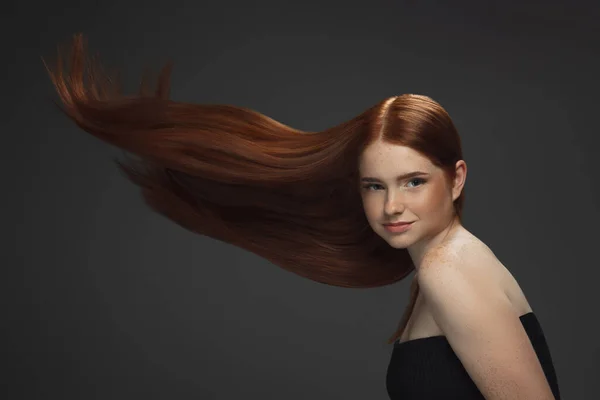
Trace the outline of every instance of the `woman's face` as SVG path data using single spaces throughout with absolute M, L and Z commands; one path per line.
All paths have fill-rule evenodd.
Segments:
M 453 216 L 453 201 L 460 195 L 466 176 L 466 163 L 462 160 L 456 163 L 456 177 L 453 188 L 452 183 L 447 180 L 442 169 L 435 166 L 425 157 L 408 147 L 377 141 L 370 145 L 362 155 L 359 167 L 360 174 L 359 181 L 362 200 L 366 217 L 372 229 L 394 248 L 408 248 L 414 258 L 413 252 L 421 254 L 434 243 L 439 236 L 444 233 Z M 405 232 L 389 232 L 383 224 L 396 222 L 413 222 Z M 406 174 L 412 175 L 402 177 Z

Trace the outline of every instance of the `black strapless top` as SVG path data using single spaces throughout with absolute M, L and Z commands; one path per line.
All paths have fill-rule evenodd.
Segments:
M 431 337 L 420 338 L 401 343 L 396 340 L 387 371 L 386 384 L 387 391 L 391 400 L 432 400 L 441 399 L 448 400 L 455 399 L 466 400 L 486 400 L 466 371 L 445 337 L 440 335 Z M 558 382 L 550 352 L 540 324 L 533 311 L 519 317 L 534 348 L 556 400 L 560 400 L 560 396 Z

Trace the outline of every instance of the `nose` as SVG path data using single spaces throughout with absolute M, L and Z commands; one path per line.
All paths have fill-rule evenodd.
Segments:
M 403 203 L 402 198 L 396 194 L 391 194 L 387 196 L 386 201 L 384 207 L 384 212 L 388 215 L 393 215 L 403 211 L 405 207 Z

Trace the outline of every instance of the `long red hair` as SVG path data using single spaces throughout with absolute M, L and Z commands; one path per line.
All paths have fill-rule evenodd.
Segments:
M 323 284 L 352 288 L 369 288 L 391 284 L 405 278 L 415 267 L 406 249 L 395 249 L 372 231 L 364 215 L 358 182 L 358 160 L 363 149 L 376 139 L 407 146 L 421 153 L 453 179 L 455 162 L 462 159 L 460 138 L 447 112 L 429 97 L 409 94 L 383 100 L 350 120 L 320 132 L 307 132 L 294 129 L 255 111 L 229 105 L 193 104 L 169 100 L 171 64 L 162 68 L 155 91 L 148 90 L 147 82 L 142 82 L 140 93 L 134 96 L 123 95 L 117 82 L 103 72 L 95 61 L 87 57 L 83 34 L 76 34 L 69 51 L 70 68 L 65 72 L 61 50 L 53 69 L 44 62 L 61 101 L 59 108 L 83 130 L 137 157 L 126 161 L 115 160 L 128 179 L 140 187 L 145 201 L 152 209 L 192 232 L 226 242 L 256 254 L 293 273 Z M 413 279 L 409 304 L 395 332 L 387 343 L 392 343 L 402 334 L 416 300 L 418 286 Z M 454 204 L 455 211 L 460 219 L 464 200 L 464 191 Z

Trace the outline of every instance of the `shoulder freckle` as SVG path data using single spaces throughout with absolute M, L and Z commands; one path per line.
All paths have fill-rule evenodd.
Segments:
M 433 267 L 437 265 L 451 265 L 454 261 L 455 263 L 459 257 L 460 259 L 460 252 L 456 249 L 448 245 L 443 245 L 433 250 L 425 256 L 422 262 L 422 268 L 429 268 Z

